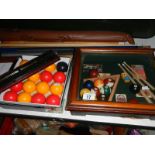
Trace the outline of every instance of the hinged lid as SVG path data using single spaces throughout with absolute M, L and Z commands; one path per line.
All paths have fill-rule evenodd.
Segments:
M 13 85 L 17 83 L 38 72 L 51 64 L 52 64 L 59 60 L 60 59 L 58 55 L 53 51 L 47 51 L 41 55 L 31 60 L 25 64 L 22 65 L 12 70 L 10 70 L 2 75 L 0 77 L 0 93 L 5 90 L 7 89 Z

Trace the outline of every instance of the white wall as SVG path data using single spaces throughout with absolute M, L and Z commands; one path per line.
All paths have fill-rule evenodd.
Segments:
M 136 45 L 141 46 L 152 46 L 150 47 L 155 48 L 155 36 L 151 37 L 153 38 L 144 39 L 134 38 L 135 42 Z

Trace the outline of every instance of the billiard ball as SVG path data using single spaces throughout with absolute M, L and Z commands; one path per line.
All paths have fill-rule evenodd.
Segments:
M 93 78 L 98 76 L 98 70 L 97 69 L 93 69 L 89 71 L 89 75 L 92 79 Z
M 44 104 L 46 100 L 45 96 L 44 95 L 40 93 L 37 93 L 33 95 L 31 99 L 32 104 L 33 103 L 37 103 Z
M 90 89 L 90 91 L 93 87 L 94 89 L 94 83 L 90 80 L 88 80 L 84 82 L 83 87 L 86 88 Z
M 107 85 L 103 86 L 104 88 L 104 93 L 107 97 L 108 96 L 111 94 L 111 88 L 108 86 Z
M 54 81 L 58 83 L 62 83 L 65 82 L 66 78 L 66 75 L 62 72 L 56 72 L 53 76 Z
M 139 103 L 137 99 L 133 99 L 129 100 L 129 102 L 135 104 Z
M 31 93 L 35 91 L 36 90 L 36 86 L 35 83 L 29 80 L 25 82 L 24 82 L 23 86 L 23 90 L 28 93 Z
M 109 96 L 111 92 L 111 88 L 109 86 L 105 85 L 101 87 L 100 86 L 100 90 L 99 88 L 101 94 L 103 94 L 107 96 Z
M 16 92 L 10 91 L 8 91 L 4 94 L 3 99 L 3 100 L 8 101 L 17 101 L 17 96 L 18 96 Z
M 98 88 L 102 87 L 104 84 L 103 80 L 101 79 L 96 79 L 94 82 L 94 86 Z
M 60 97 L 57 95 L 51 94 L 53 95 L 49 95 L 46 100 L 46 103 L 52 105 L 60 105 Z
M 125 83 L 129 83 L 130 81 L 130 79 L 127 74 L 123 72 L 122 74 L 121 72 L 121 77 Z
M 40 75 L 40 80 L 48 83 L 52 81 L 53 77 L 51 73 L 48 71 L 43 71 Z
M 13 91 L 18 92 L 22 90 L 23 88 L 23 82 L 20 82 L 14 85 L 10 88 L 12 92 Z
M 52 64 L 45 68 L 46 71 L 53 72 L 56 70 L 56 65 L 54 64 Z
M 63 72 L 67 72 L 68 68 L 68 64 L 65 62 L 62 61 L 58 63 L 56 67 L 57 67 L 57 71 Z
M 40 94 L 45 94 L 49 92 L 49 87 L 48 83 L 44 82 L 39 82 L 36 87 L 37 92 L 42 93 Z
M 40 77 L 39 73 L 36 73 L 32 75 L 27 79 L 35 83 L 37 83 L 39 81 Z
M 112 88 L 115 82 L 112 78 L 107 78 L 105 79 L 104 80 L 104 85 L 106 85 L 110 87 L 111 88 Z
M 28 103 L 31 102 L 31 95 L 29 93 L 23 92 L 19 94 L 17 98 L 17 101 L 20 102 Z
M 64 87 L 62 84 L 57 83 L 53 83 L 50 88 L 51 93 L 57 95 L 61 95 L 63 91 Z
M 93 91 L 95 92 L 97 99 L 99 97 L 101 93 L 100 92 L 99 88 L 95 87 L 94 86 Z
M 129 84 L 129 89 L 131 93 L 135 94 L 140 92 L 141 88 L 142 87 L 138 84 L 131 84 L 130 86 Z
M 101 94 L 99 100 L 104 101 L 108 100 L 107 99 L 106 95 L 105 94 Z
M 86 93 L 90 93 L 90 90 L 88 88 L 84 88 L 80 90 L 80 97 L 84 97 L 82 96 Z

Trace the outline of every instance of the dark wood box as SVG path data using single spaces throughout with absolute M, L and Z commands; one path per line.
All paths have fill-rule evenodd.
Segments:
M 153 103 L 147 103 L 145 99 L 143 98 L 138 98 L 139 103 L 131 103 L 130 100 L 131 99 L 135 97 L 135 95 L 130 95 L 127 86 L 121 82 L 122 79 L 119 80 L 118 86 L 115 93 L 122 94 L 127 94 L 128 99 L 127 103 L 121 103 L 115 102 L 114 97 L 112 101 L 97 101 L 99 100 L 91 101 L 86 101 L 81 99 L 79 93 L 82 87 L 81 80 L 82 82 L 84 77 L 83 70 L 83 64 L 103 64 L 104 67 L 105 65 L 105 71 L 107 71 L 113 74 L 121 74 L 122 72 L 120 68 L 118 67 L 117 63 L 121 63 L 124 61 L 128 62 L 130 64 L 140 64 L 144 66 L 145 71 L 147 78 L 147 79 L 151 84 L 155 86 L 155 79 L 154 81 L 155 73 L 155 63 L 154 56 L 153 54 L 154 50 L 149 48 L 139 48 L 132 47 L 128 48 L 82 48 L 77 50 L 74 58 L 75 58 L 73 67 L 72 78 L 69 93 L 69 98 L 68 96 L 69 101 L 66 107 L 67 110 L 74 111 L 100 112 L 117 113 L 140 114 L 155 115 L 155 100 L 151 99 Z M 154 93 L 153 90 L 152 93 Z

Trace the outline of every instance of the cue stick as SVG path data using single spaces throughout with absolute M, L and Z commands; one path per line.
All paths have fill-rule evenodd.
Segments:
M 116 89 L 117 88 L 120 77 L 120 75 L 115 75 L 118 77 L 116 79 L 113 87 L 110 95 L 108 101 L 112 101 L 113 97 L 115 93 Z
M 124 65 L 126 64 L 122 64 L 122 67 L 123 65 L 125 69 L 134 77 L 134 74 Z M 135 79 L 143 88 L 145 86 L 139 79 L 135 77 Z M 155 101 L 155 95 L 150 91 L 152 90 L 147 90 L 150 94 Z
M 133 84 L 136 84 L 135 80 L 130 76 L 127 72 L 121 65 L 122 64 L 118 64 L 118 65 L 124 73 L 126 73 L 129 78 Z
M 123 63 L 130 69 L 133 73 L 147 85 L 154 91 L 155 89 L 155 87 L 146 80 L 144 79 L 132 68 L 124 61 Z
M 132 76 L 138 83 L 142 86 L 145 86 L 139 79 L 135 77 L 136 78 L 134 78 L 134 74 L 124 65 L 126 64 L 122 64 L 122 65 Z
M 118 65 L 122 70 L 125 74 L 126 73 L 129 78 L 133 84 L 136 84 L 135 80 L 130 76 L 127 72 L 121 65 L 122 64 L 118 64 Z M 152 102 L 149 98 L 143 91 L 141 88 L 140 92 L 148 103 L 152 103 Z

